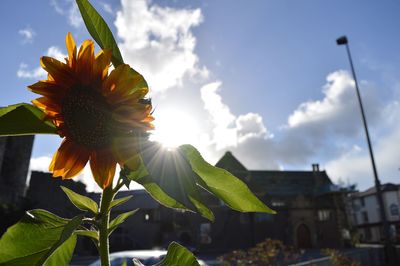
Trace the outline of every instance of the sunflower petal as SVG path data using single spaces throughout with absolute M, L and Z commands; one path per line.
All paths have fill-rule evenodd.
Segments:
M 53 99 L 51 99 L 47 97 L 41 97 L 31 101 L 35 106 L 45 111 L 55 112 L 56 113 L 60 113 L 61 111 L 61 107 L 59 103 Z
M 79 51 L 77 61 L 77 68 L 76 68 L 78 76 L 80 77 L 80 81 L 84 83 L 85 84 L 90 83 L 90 78 L 92 74 L 93 65 L 94 59 L 94 44 L 91 40 L 87 40 L 82 43 L 82 44 Z
M 141 121 L 146 118 L 150 114 L 152 107 L 152 106 L 148 104 L 144 104 L 136 103 L 137 104 L 129 105 L 124 105 L 120 106 L 114 110 L 113 114 L 113 118 L 118 121 L 121 122 L 129 122 L 133 120 L 140 121 Z
M 29 86 L 28 85 L 28 89 L 35 93 L 40 94 L 47 97 L 54 98 L 63 98 L 65 95 L 67 91 L 68 90 L 59 84 L 53 81 L 49 81 L 45 80 L 47 81 L 40 81 L 36 83 Z
M 116 160 L 111 156 L 109 151 L 105 150 L 106 151 L 97 151 L 92 153 L 90 159 L 90 166 L 95 180 L 98 185 L 103 189 L 111 185 L 115 174 L 116 168 Z
M 98 80 L 102 80 L 107 76 L 112 54 L 112 51 L 109 49 L 104 49 L 96 55 L 94 62 L 92 76 L 93 74 L 93 80 L 97 81 Z
M 53 58 L 45 56 L 43 56 L 40 61 L 41 63 L 42 68 L 48 72 L 50 77 L 49 76 L 49 80 L 55 80 L 56 82 L 60 82 L 61 84 L 65 83 L 65 86 L 71 86 L 74 80 L 73 73 L 67 64 L 65 64 Z
M 69 179 L 77 175 L 81 171 L 82 171 L 87 162 L 88 162 L 90 153 L 85 149 L 77 145 L 73 142 L 65 138 L 61 145 L 57 151 L 54 155 L 51 163 L 49 167 L 49 171 L 53 172 L 53 176 L 56 177 L 60 176 L 64 179 Z
M 76 65 L 76 56 L 77 50 L 76 45 L 71 33 L 69 31 L 66 37 L 66 45 L 68 52 L 68 63 L 71 68 L 74 69 Z

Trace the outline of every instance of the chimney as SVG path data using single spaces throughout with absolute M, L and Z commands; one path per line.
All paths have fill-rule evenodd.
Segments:
M 319 164 L 312 164 L 312 171 L 315 172 L 319 172 L 320 171 L 319 168 Z

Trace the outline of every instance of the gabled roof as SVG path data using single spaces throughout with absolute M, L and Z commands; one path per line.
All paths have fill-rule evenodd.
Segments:
M 336 187 L 332 182 L 325 171 L 319 171 L 319 167 L 314 171 L 287 171 L 265 170 L 247 170 L 243 165 L 232 153 L 228 151 L 224 155 L 217 163 L 216 166 L 227 170 L 244 180 L 254 192 L 262 194 L 281 196 L 314 195 L 314 196 L 336 191 Z
M 308 195 L 320 195 L 326 193 L 335 191 L 335 186 L 327 175 L 325 171 L 314 172 L 312 171 L 272 171 L 266 170 L 264 171 L 250 171 L 250 186 L 256 190 L 263 191 L 268 195 L 285 196 Z
M 230 171 L 247 171 L 247 170 L 241 162 L 229 151 L 227 151 L 223 156 L 216 164 L 215 166 Z
M 375 194 L 376 193 L 376 189 L 375 186 L 373 187 L 371 187 L 365 191 L 359 192 L 352 194 L 353 197 L 363 197 Z M 400 189 L 400 185 L 398 185 L 390 183 L 384 183 L 386 184 L 381 184 L 381 190 L 382 192 L 389 191 L 396 191 Z

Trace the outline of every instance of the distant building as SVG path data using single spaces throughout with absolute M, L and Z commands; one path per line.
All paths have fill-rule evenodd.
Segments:
M 320 171 L 317 164 L 313 165 L 312 171 L 258 171 L 248 170 L 228 151 L 215 165 L 228 170 L 248 184 L 252 191 L 263 201 L 279 213 L 275 215 L 258 213 L 241 213 L 230 209 L 213 196 L 205 192 L 201 195 L 215 214 L 215 223 L 210 222 L 198 214 L 165 208 L 155 201 L 144 191 L 121 191 L 119 196 L 134 195 L 128 203 L 116 208 L 114 215 L 134 209 L 139 207 L 140 211 L 122 224 L 120 228 L 111 235 L 110 242 L 112 247 L 118 250 L 141 248 L 151 248 L 155 246 L 166 246 L 170 241 L 174 240 L 198 250 L 223 251 L 249 247 L 268 238 L 281 239 L 286 245 L 292 245 L 302 248 L 336 248 L 343 247 L 345 243 L 344 233 L 347 229 L 347 223 L 343 195 L 331 181 L 325 171 Z M 99 201 L 100 195 L 95 193 L 90 196 Z
M 0 137 L 0 203 L 12 204 L 17 205 L 24 198 L 26 187 L 26 183 L 34 137 L 35 136 L 14 136 L 10 137 Z
M 383 241 L 382 226 L 380 214 L 380 210 L 377 199 L 375 186 L 364 191 L 351 194 L 349 201 L 350 208 L 352 212 L 350 217 L 353 225 L 358 233 L 361 242 L 366 242 L 375 243 Z M 391 236 L 393 240 L 400 241 L 400 185 L 388 183 L 381 185 L 381 188 L 386 216 L 389 223 Z
M 70 180 L 63 180 L 60 178 L 53 178 L 51 173 L 46 173 L 32 170 L 28 189 L 26 194 L 26 198 L 30 203 L 32 209 L 44 209 L 64 218 L 71 218 L 80 213 L 81 213 L 69 200 L 65 193 L 63 191 L 60 186 L 66 187 L 81 195 L 87 195 L 86 186 L 82 182 L 69 179 Z

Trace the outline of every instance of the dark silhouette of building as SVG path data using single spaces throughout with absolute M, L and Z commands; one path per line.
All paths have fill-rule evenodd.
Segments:
M 198 214 L 165 208 L 151 198 L 147 192 L 142 190 L 130 191 L 122 191 L 118 197 L 133 195 L 132 199 L 126 204 L 122 205 L 115 209 L 115 215 L 138 208 L 140 209 L 136 214 L 125 221 L 111 236 L 110 240 L 111 246 L 116 250 L 151 248 L 155 246 L 165 246 L 171 241 L 178 241 L 184 245 L 205 251 L 225 251 L 234 249 L 251 247 L 267 238 L 280 239 L 287 245 L 292 245 L 302 248 L 336 248 L 344 246 L 343 232 L 347 230 L 347 223 L 342 192 L 332 183 L 325 171 L 321 171 L 316 163 L 311 171 L 258 171 L 248 170 L 228 151 L 219 161 L 216 166 L 229 170 L 236 176 L 242 179 L 261 200 L 278 212 L 276 215 L 260 213 L 241 213 L 230 209 L 219 200 L 207 192 L 202 193 L 202 197 L 215 215 L 215 222 L 210 222 Z M 99 201 L 100 194 L 93 193 L 91 197 Z
M 17 205 L 24 198 L 26 187 L 26 183 L 34 137 L 35 136 L 14 136 L 10 137 L 0 137 L 0 203 L 11 204 Z
M 32 209 L 44 209 L 49 211 L 64 218 L 71 218 L 82 212 L 77 209 L 70 201 L 60 186 L 66 187 L 81 195 L 86 195 L 87 193 L 85 184 L 79 181 L 70 180 L 63 180 L 60 178 L 53 178 L 51 173 L 46 173 L 32 170 L 28 189 L 26 195 L 26 199 L 30 202 Z

